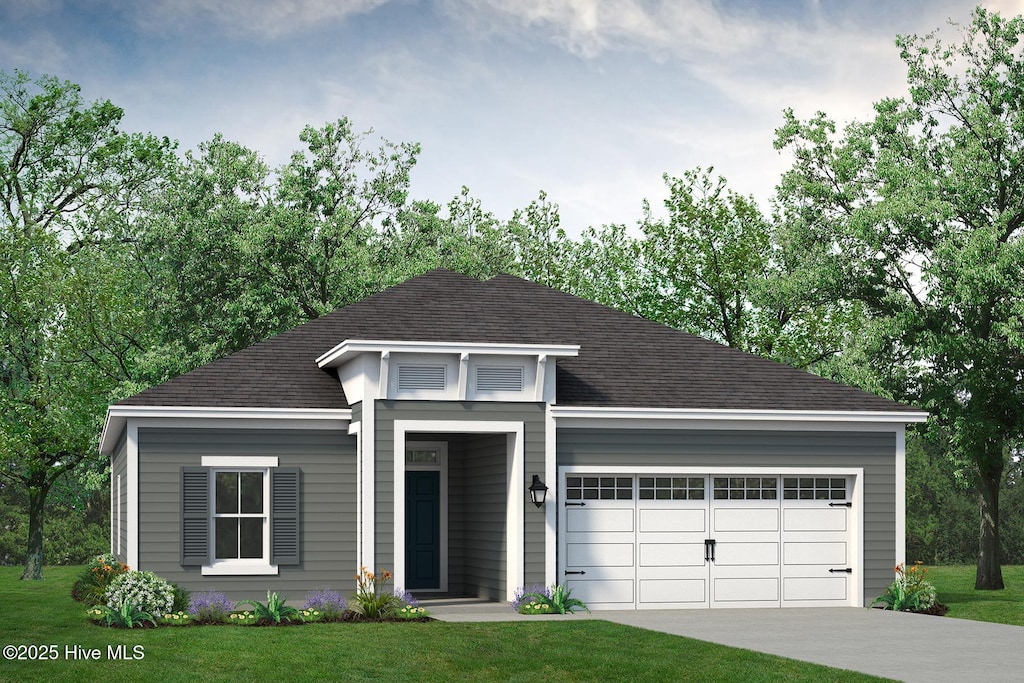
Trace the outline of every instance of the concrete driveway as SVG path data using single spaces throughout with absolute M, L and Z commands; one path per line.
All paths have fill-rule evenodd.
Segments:
M 1024 681 L 1024 627 L 1002 625 L 956 619 L 859 608 L 832 608 L 608 611 L 561 616 L 530 617 L 515 614 L 507 604 L 454 600 L 425 602 L 435 618 L 447 621 L 501 621 L 551 619 L 574 620 L 591 618 L 743 648 L 904 681 Z
M 1024 627 L 861 608 L 802 608 L 796 609 L 677 610 L 599 612 L 595 617 L 618 623 L 787 657 L 904 681 L 1024 681 Z

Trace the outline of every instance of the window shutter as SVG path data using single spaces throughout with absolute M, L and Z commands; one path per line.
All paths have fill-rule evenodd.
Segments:
M 270 541 L 271 545 L 270 562 L 274 565 L 298 565 L 300 561 L 300 468 L 273 468 L 271 472 L 271 483 Z
M 181 467 L 182 515 L 181 566 L 209 564 L 210 546 L 209 469 L 201 467 Z

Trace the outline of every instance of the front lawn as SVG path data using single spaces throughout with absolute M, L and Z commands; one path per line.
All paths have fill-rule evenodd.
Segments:
M 140 680 L 172 681 L 265 679 L 428 681 L 623 681 L 627 680 L 664 681 L 858 681 L 879 680 L 864 675 L 595 620 L 465 624 L 443 623 L 345 623 L 276 628 L 226 626 L 115 630 L 89 624 L 84 615 L 85 607 L 69 598 L 70 585 L 81 567 L 47 567 L 44 582 L 19 582 L 21 568 L 0 566 L 0 594 L 4 611 L 0 623 L 0 645 L 57 645 L 59 661 L 0 661 L 0 679 L 21 681 Z M 129 657 L 138 644 L 144 658 L 125 662 L 108 660 L 108 646 L 124 645 Z M 76 646 L 80 650 L 101 649 L 100 661 L 70 660 Z M 294 605 L 301 606 L 303 596 L 290 596 Z
M 1024 566 L 1006 566 L 1002 567 L 1005 589 L 1000 591 L 980 591 L 974 589 L 976 567 L 959 565 L 929 567 L 928 578 L 935 585 L 939 602 L 949 606 L 947 617 L 966 619 L 1024 626 Z

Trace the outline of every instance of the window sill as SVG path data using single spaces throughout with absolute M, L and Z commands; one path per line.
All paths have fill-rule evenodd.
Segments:
M 259 563 L 250 564 L 238 563 L 219 563 L 214 565 L 202 566 L 201 575 L 206 576 L 244 576 L 267 575 L 278 575 L 278 566 Z

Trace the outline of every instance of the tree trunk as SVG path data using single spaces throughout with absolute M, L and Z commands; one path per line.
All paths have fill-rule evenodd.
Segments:
M 1000 590 L 1004 588 L 1000 562 L 999 511 L 999 491 L 1002 474 L 1001 467 L 998 472 L 987 471 L 980 474 L 980 523 L 979 552 L 976 576 L 975 590 Z
M 42 572 L 43 566 L 43 529 L 45 501 L 48 487 L 28 486 L 29 498 L 28 504 L 29 512 L 29 529 L 28 546 L 24 570 L 20 578 L 24 580 L 39 580 L 43 578 Z

